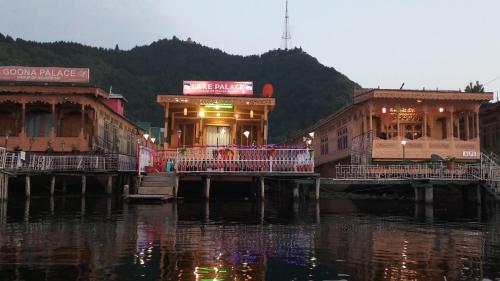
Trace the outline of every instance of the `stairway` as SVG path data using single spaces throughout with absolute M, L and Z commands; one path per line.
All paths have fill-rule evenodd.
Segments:
M 157 199 L 166 200 L 174 197 L 174 191 L 176 183 L 176 174 L 165 173 L 163 174 L 157 174 L 144 176 L 141 181 L 140 187 L 138 189 L 137 194 L 128 196 L 129 199 Z
M 499 157 L 493 153 L 485 154 L 481 153 L 481 171 L 482 177 L 485 181 L 485 186 L 487 190 L 491 193 L 500 201 L 500 164 Z

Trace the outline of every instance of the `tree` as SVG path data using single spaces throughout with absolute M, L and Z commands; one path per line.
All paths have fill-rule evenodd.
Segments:
M 466 85 L 465 92 L 478 93 L 483 93 L 484 91 L 484 86 L 477 81 L 476 82 L 474 85 L 471 81 L 467 86 Z
M 118 44 L 117 45 L 116 43 L 115 48 L 114 50 L 117 52 L 120 51 Z

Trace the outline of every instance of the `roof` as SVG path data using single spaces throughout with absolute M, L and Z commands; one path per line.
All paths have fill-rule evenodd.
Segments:
M 356 89 L 353 94 L 353 100 L 355 104 L 363 102 L 367 100 L 376 98 L 403 99 L 440 100 L 458 100 L 462 101 L 466 100 L 473 101 L 489 101 L 494 97 L 492 92 L 477 93 L 465 92 L 453 90 L 428 90 L 424 89 L 420 90 L 412 89 L 372 89 Z
M 108 99 L 121 99 L 126 102 L 128 102 L 128 101 L 123 95 L 115 93 L 110 90 L 108 97 Z
M 85 94 L 99 96 L 104 98 L 108 98 L 108 93 L 101 89 L 95 86 L 89 85 L 59 85 L 49 84 L 45 85 L 39 84 L 19 84 L 11 83 L 7 84 L 1 83 L 0 86 L 0 93 L 20 93 L 33 94 L 37 93 L 42 94 Z
M 275 106 L 276 103 L 275 98 L 253 97 L 244 97 L 236 96 L 238 97 L 224 96 L 194 96 L 180 95 L 159 94 L 157 97 L 157 102 L 161 104 L 164 103 L 202 103 L 200 104 L 209 103 L 231 103 L 237 105 L 262 105 Z
M 481 105 L 480 109 L 480 113 L 482 114 L 496 111 L 500 113 L 500 101 L 498 101 L 494 103 L 485 103 Z

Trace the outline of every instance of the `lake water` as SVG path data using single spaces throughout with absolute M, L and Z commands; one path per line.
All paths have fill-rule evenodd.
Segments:
M 395 202 L 380 200 L 323 199 L 319 203 L 276 201 L 259 202 L 240 200 L 233 201 L 217 200 L 206 203 L 199 201 L 183 201 L 158 205 L 135 205 L 104 197 L 57 197 L 53 198 L 32 198 L 30 202 L 13 198 L 7 203 L 0 204 L 0 280 L 253 280 L 500 280 L 500 213 L 494 205 L 477 209 L 474 205 L 452 204 L 430 208 L 410 202 Z

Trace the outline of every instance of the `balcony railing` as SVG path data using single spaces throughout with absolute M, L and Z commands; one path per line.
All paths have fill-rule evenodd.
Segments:
M 233 147 L 229 148 L 211 147 L 195 147 L 193 148 L 181 148 L 176 151 L 175 165 L 177 172 L 227 172 L 231 173 L 246 172 L 277 173 L 312 173 L 314 170 L 314 160 L 313 153 L 308 149 L 270 148 L 239 148 Z

